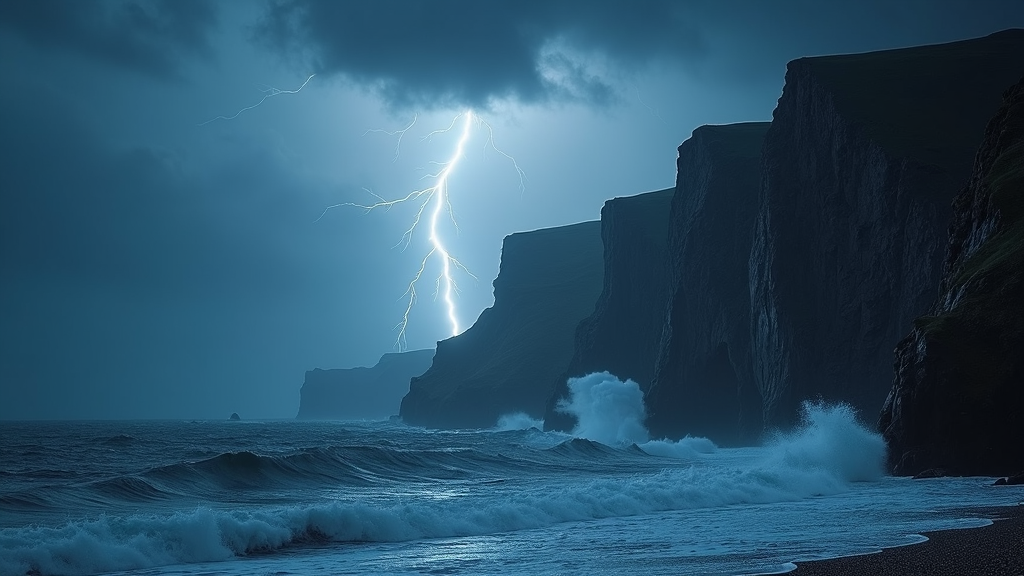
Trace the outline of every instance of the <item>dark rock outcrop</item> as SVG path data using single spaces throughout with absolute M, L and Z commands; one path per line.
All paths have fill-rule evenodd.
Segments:
M 239 421 L 240 419 L 240 415 L 239 417 L 238 413 L 232 413 L 229 418 L 229 420 L 234 421 Z
M 764 144 L 759 214 L 756 219 L 750 261 L 752 363 L 767 426 L 791 424 L 797 417 L 799 404 L 805 398 L 848 401 L 863 412 L 875 413 L 891 386 L 891 352 L 916 316 L 927 310 L 940 279 L 950 200 L 970 175 L 972 158 L 983 136 L 986 123 L 999 106 L 1001 92 L 1018 78 L 1024 65 L 1024 30 L 1011 30 L 974 40 L 866 54 L 798 59 L 788 65 L 785 85 Z
M 461 335 L 439 342 L 433 364 L 425 374 L 412 380 L 410 391 L 402 401 L 400 416 L 409 424 L 442 428 L 481 428 L 494 426 L 500 415 L 521 411 L 535 418 L 542 418 L 558 374 L 562 373 L 572 356 L 574 331 L 578 323 L 592 312 L 600 292 L 603 264 L 599 222 L 593 221 L 567 226 L 513 234 L 504 239 L 499 273 L 494 282 L 494 306 L 483 311 L 477 321 Z
M 1024 78 L 1005 93 L 1003 105 L 989 124 L 969 182 L 956 198 L 939 296 L 928 315 L 916 319 L 912 332 L 897 345 L 894 380 L 878 425 L 889 445 L 889 462 L 895 474 L 909 475 L 938 465 L 962 475 L 1004 475 L 1024 470 L 1024 294 Z
M 384 354 L 375 366 L 324 370 L 318 368 L 307 372 L 300 393 L 300 406 L 297 418 L 304 419 L 383 419 L 398 413 L 402 397 L 408 392 L 411 378 L 424 373 L 429 367 L 435 351 L 427 349 L 400 353 Z
M 709 437 L 721 444 L 738 444 L 751 440 L 762 431 L 760 398 L 753 380 L 750 356 L 750 297 L 748 287 L 748 265 L 753 224 L 757 209 L 760 152 L 769 123 L 747 123 L 730 125 L 700 127 L 679 148 L 676 189 L 671 206 L 669 248 L 670 252 L 667 306 L 663 318 L 653 386 L 646 393 L 649 429 L 657 436 L 679 437 L 688 434 Z
M 630 378 L 645 388 L 652 381 L 668 286 L 668 256 L 667 247 L 669 212 L 674 188 L 608 200 L 601 210 L 601 235 L 604 261 L 602 290 L 592 314 L 581 322 L 576 329 L 573 355 L 567 370 L 554 381 L 554 393 L 550 399 L 544 416 L 546 429 L 570 430 L 575 423 L 572 417 L 557 410 L 557 402 L 568 394 L 567 379 L 595 372 L 609 371 L 623 380 Z
M 1020 473 L 1007 477 L 998 478 L 993 484 L 995 486 L 1020 485 L 1024 485 L 1024 473 Z

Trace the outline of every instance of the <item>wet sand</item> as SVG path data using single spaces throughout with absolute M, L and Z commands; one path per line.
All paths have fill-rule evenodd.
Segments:
M 1002 508 L 972 509 L 970 514 L 992 519 L 994 523 L 986 527 L 948 530 L 923 533 L 929 539 L 923 543 L 884 549 L 879 553 L 815 561 L 797 562 L 797 569 L 788 574 L 795 576 L 1024 576 L 1024 505 Z

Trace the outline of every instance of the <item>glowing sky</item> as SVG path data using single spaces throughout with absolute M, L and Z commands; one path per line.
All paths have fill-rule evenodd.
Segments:
M 445 226 L 445 247 L 479 278 L 459 277 L 458 318 L 463 329 L 489 304 L 502 238 L 509 233 L 598 218 L 603 200 L 672 186 L 676 148 L 698 124 L 770 119 L 789 60 L 800 56 L 869 50 L 974 37 L 1024 23 L 1015 1 L 631 1 L 566 0 L 542 2 L 416 1 L 317 2 L 69 1 L 0 2 L 0 419 L 178 417 L 293 417 L 298 407 L 298 389 L 306 369 L 370 365 L 392 348 L 407 301 L 402 295 L 424 256 L 429 234 L 417 234 L 408 249 L 397 248 L 419 205 L 372 211 L 324 208 L 341 203 L 370 204 L 421 189 L 456 147 L 460 129 L 423 138 L 469 108 L 492 125 L 495 146 L 513 155 L 527 176 L 525 189 L 508 159 L 487 146 L 486 132 L 474 129 L 446 186 L 459 227 Z M 426 286 L 408 320 L 409 348 L 430 347 L 450 332 L 447 307 Z M 293 90 L 316 73 L 300 93 L 278 95 L 230 120 L 202 123 L 258 102 L 270 89 Z M 395 159 L 396 134 L 415 118 Z

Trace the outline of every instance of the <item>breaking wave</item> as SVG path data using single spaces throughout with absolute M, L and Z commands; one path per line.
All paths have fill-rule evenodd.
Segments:
M 563 406 L 582 419 L 575 438 L 537 432 L 482 431 L 462 434 L 465 444 L 452 448 L 452 437 L 417 431 L 416 442 L 433 449 L 404 449 L 382 437 L 380 444 L 299 449 L 289 454 L 262 455 L 247 451 L 223 453 L 201 461 L 174 464 L 88 484 L 89 491 L 143 506 L 147 501 L 210 490 L 223 495 L 206 497 L 204 506 L 177 504 L 178 512 L 156 506 L 145 513 L 112 513 L 48 526 L 0 528 L 0 574 L 85 574 L 220 560 L 256 553 L 271 554 L 290 547 L 338 542 L 385 542 L 478 535 L 546 527 L 561 523 L 680 510 L 790 501 L 848 491 L 852 482 L 873 481 L 882 476 L 885 446 L 881 438 L 857 422 L 854 411 L 845 405 L 806 404 L 799 428 L 776 436 L 760 448 L 718 449 L 708 439 L 688 438 L 678 442 L 651 440 L 642 426 L 642 396 L 636 384 L 604 373 L 576 380 L 573 398 Z M 289 503 L 252 496 L 271 486 L 272 494 L 293 493 L 300 485 L 308 495 Z M 45 504 L 30 495 L 9 494 L 0 506 L 36 506 Z M 542 447 L 530 440 L 539 435 L 552 440 Z
M 532 428 L 543 431 L 544 427 L 544 420 L 532 418 L 528 414 L 521 412 L 512 413 L 500 416 L 495 427 L 496 430 L 501 431 L 528 430 Z
M 628 379 L 623 381 L 608 372 L 600 372 L 568 380 L 569 398 L 561 401 L 558 406 L 559 410 L 575 417 L 578 422 L 571 433 L 575 436 L 585 438 L 611 445 L 636 445 L 648 454 L 667 457 L 687 459 L 715 452 L 718 448 L 710 439 L 687 437 L 675 442 L 667 439 L 652 440 L 644 424 L 646 413 L 643 394 L 636 382 Z

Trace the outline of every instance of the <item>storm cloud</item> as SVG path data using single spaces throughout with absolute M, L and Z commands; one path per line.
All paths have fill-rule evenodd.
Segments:
M 1017 3 L 1004 0 L 987 1 L 985 8 L 962 2 L 865 0 L 860 2 L 781 1 L 643 0 L 628 2 L 612 0 L 491 1 L 459 0 L 384 0 L 372 2 L 335 2 L 328 0 L 282 0 L 272 3 L 252 33 L 255 41 L 321 73 L 334 74 L 365 87 L 396 108 L 486 107 L 502 100 L 528 104 L 574 102 L 603 106 L 620 100 L 628 91 L 631 78 L 658 65 L 704 80 L 725 80 L 741 85 L 782 77 L 781 63 L 802 55 L 887 48 L 923 42 L 933 42 L 960 27 L 984 26 L 983 21 L 1019 19 Z
M 93 2 L 62 0 L 33 0 L 24 2 L 0 2 L 0 28 L 20 36 L 36 46 L 51 50 L 60 50 L 93 58 L 123 68 L 156 76 L 176 76 L 184 58 L 190 56 L 206 56 L 210 54 L 209 37 L 217 25 L 215 4 L 199 0 L 121 0 L 106 2 Z
M 378 2 L 279 2 L 272 5 L 256 30 L 256 39 L 300 57 L 308 57 L 319 72 L 342 74 L 351 81 L 371 87 L 390 103 L 405 106 L 486 105 L 497 98 L 529 103 L 568 99 L 606 104 L 614 91 L 607 75 L 608 67 L 620 68 L 628 64 L 641 64 L 655 57 L 699 54 L 702 44 L 697 30 L 687 24 L 684 4 L 662 0 L 649 0 L 629 3 L 606 0 L 539 2 L 480 2 L 472 0 L 413 1 L 387 0 Z

